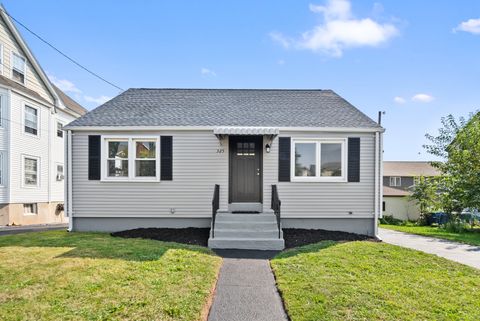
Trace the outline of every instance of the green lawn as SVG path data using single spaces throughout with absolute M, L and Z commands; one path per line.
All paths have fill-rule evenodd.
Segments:
M 205 313 L 205 306 L 210 297 L 222 260 L 206 248 L 149 240 L 116 238 L 100 233 L 69 233 L 61 231 L 51 231 L 7 236 L 0 236 L 0 320 L 199 320 Z
M 445 230 L 438 227 L 426 226 L 409 226 L 389 225 L 385 225 L 381 224 L 380 227 L 393 230 L 400 231 L 408 233 L 421 235 L 440 238 L 445 239 L 456 241 L 468 244 L 480 246 L 480 229 L 476 229 L 475 232 L 456 233 L 448 232 Z
M 349 320 L 480 320 L 480 271 L 436 256 L 392 245 L 365 241 L 359 242 L 339 243 L 326 241 L 284 252 L 270 261 L 287 310 L 292 321 Z

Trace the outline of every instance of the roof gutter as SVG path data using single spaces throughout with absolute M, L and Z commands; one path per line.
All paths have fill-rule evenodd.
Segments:
M 160 130 L 165 131 L 170 130 L 183 131 L 210 130 L 212 131 L 219 126 L 77 126 L 73 125 L 71 126 L 66 126 L 64 129 L 78 131 L 158 131 Z M 377 132 L 382 133 L 386 130 L 381 127 L 366 128 L 344 127 L 276 127 L 280 131 L 293 131 L 316 132 L 344 132 L 367 133 L 373 133 Z M 250 126 L 242 128 L 261 128 L 263 127 Z

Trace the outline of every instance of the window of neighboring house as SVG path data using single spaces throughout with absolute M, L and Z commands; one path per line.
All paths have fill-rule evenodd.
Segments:
M 386 204 L 384 200 L 382 203 L 382 211 L 385 212 L 386 208 Z
M 24 131 L 27 133 L 34 135 L 38 135 L 38 109 L 27 105 L 25 105 L 24 110 Z
M 63 138 L 63 124 L 59 122 L 57 122 L 57 137 Z
M 38 214 L 38 208 L 37 203 L 30 203 L 26 204 L 23 204 L 24 210 L 24 215 L 34 215 Z
M 56 168 L 57 168 L 56 180 L 59 181 L 65 180 L 64 179 L 64 166 L 61 164 L 57 164 Z
M 390 186 L 395 187 L 397 187 L 401 186 L 401 177 L 390 177 Z
M 4 62 L 3 55 L 3 44 L 0 44 L 0 74 L 4 75 L 3 74 L 3 66 Z
M 22 84 L 25 84 L 26 68 L 26 59 L 18 54 L 16 53 L 12 53 L 12 79 Z
M 38 182 L 39 176 L 38 178 L 39 172 L 39 159 L 35 157 L 25 156 L 23 156 L 23 185 L 26 187 L 36 187 L 39 185 Z
M 103 179 L 108 180 L 158 180 L 159 176 L 158 170 L 159 160 L 159 153 L 158 148 L 159 142 L 159 137 L 147 137 L 135 138 L 129 137 L 110 138 L 106 137 L 104 141 L 102 154 L 104 158 L 104 164 L 102 167 L 104 171 Z
M 4 184 L 4 156 L 3 151 L 0 151 L 0 186 L 3 186 Z
M 292 163 L 293 181 L 345 181 L 346 175 L 345 144 L 345 140 L 330 140 L 294 141 L 292 152 Z

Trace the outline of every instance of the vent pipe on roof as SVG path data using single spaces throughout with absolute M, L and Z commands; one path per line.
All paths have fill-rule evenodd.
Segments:
M 378 114 L 378 124 L 381 125 L 382 117 L 382 115 L 385 115 L 385 111 L 379 111 Z

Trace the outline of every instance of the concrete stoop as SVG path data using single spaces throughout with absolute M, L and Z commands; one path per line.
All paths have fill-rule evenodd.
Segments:
M 279 239 L 276 218 L 272 213 L 264 214 L 250 214 L 222 212 L 217 214 L 215 228 L 215 237 L 212 239 L 212 232 L 208 241 L 208 247 L 216 249 L 239 249 L 262 250 L 284 250 L 284 245 L 283 233 L 282 231 Z

